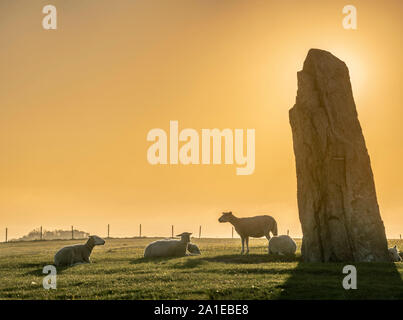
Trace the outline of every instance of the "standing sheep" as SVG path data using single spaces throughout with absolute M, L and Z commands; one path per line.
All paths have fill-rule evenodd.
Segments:
M 270 241 L 270 231 L 275 236 L 277 236 L 277 224 L 274 218 L 270 216 L 266 215 L 252 217 L 242 218 L 235 217 L 231 212 L 223 212 L 221 217 L 218 220 L 220 223 L 229 222 L 234 226 L 236 231 L 240 235 L 242 243 L 242 249 L 241 254 L 244 254 L 244 244 L 246 241 L 246 246 L 247 248 L 246 253 L 249 253 L 249 237 L 253 237 L 257 238 L 265 236 Z
M 269 240 L 268 251 L 269 254 L 290 255 L 291 255 L 295 254 L 297 247 L 296 243 L 295 242 L 292 238 L 287 235 L 279 235 L 281 236 L 277 236 L 273 237 Z
M 145 258 L 152 257 L 178 257 L 186 255 L 187 248 L 190 241 L 190 236 L 192 233 L 185 232 L 176 236 L 181 237 L 181 240 L 168 239 L 155 241 L 151 243 L 145 248 L 144 255 Z
M 94 235 L 89 237 L 88 241 L 84 244 L 73 245 L 71 246 L 67 246 L 61 249 L 55 254 L 54 259 L 54 264 L 56 267 L 63 266 L 72 266 L 76 264 L 86 263 L 90 263 L 90 256 L 93 249 L 96 245 L 104 245 L 106 241 L 99 237 Z

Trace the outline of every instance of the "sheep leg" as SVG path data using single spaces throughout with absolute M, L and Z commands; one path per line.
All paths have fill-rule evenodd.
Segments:
M 243 237 L 241 237 L 242 246 L 241 255 L 244 253 L 244 244 L 245 238 Z
M 246 237 L 245 241 L 246 239 L 246 248 L 247 246 L 246 254 L 250 253 L 249 252 L 249 237 Z

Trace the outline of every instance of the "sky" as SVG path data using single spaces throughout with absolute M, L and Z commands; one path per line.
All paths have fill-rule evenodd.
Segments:
M 9 228 L 9 238 L 19 237 L 40 226 L 47 230 L 76 228 L 101 236 L 106 236 L 107 224 L 111 225 L 111 236 L 137 236 L 140 223 L 143 235 L 170 236 L 172 224 L 177 234 L 186 231 L 198 234 L 200 224 L 205 237 L 231 237 L 231 225 L 218 223 L 220 212 L 231 210 L 236 216 L 271 215 L 277 220 L 280 235 L 289 231 L 291 236 L 301 237 L 296 196 L 296 173 L 288 111 L 295 103 L 298 73 L 310 48 L 320 48 L 331 52 L 346 63 L 349 68 L 355 101 L 371 160 L 381 213 L 388 237 L 396 239 L 403 231 L 403 183 L 402 160 L 403 153 L 402 58 L 403 2 L 399 0 L 328 1 L 294 0 L 275 1 L 161 0 L 115 0 L 46 1 L 2 0 L 0 5 L 0 237 Z M 236 165 L 151 165 L 147 160 L 147 151 L 152 143 L 146 140 L 149 130 L 161 128 L 168 132 L 171 119 L 178 121 L 179 129 L 192 128 L 199 132 L 206 128 L 255 129 L 255 169 L 252 175 L 236 175 Z M 44 30 L 42 7 L 51 3 L 57 8 L 57 30 Z M 342 9 L 347 3 L 357 7 L 357 30 L 344 30 Z

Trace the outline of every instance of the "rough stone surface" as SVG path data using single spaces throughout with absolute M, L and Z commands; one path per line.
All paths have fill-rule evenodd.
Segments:
M 297 191 L 299 214 L 303 234 L 302 253 L 305 262 L 354 261 L 388 261 L 388 250 L 384 226 L 380 216 L 371 166 L 362 131 L 358 118 L 351 87 L 348 69 L 345 63 L 327 51 L 312 49 L 308 53 L 302 71 L 298 72 L 298 88 L 296 103 L 289 113 L 293 136 L 294 151 L 296 160 L 297 184 Z

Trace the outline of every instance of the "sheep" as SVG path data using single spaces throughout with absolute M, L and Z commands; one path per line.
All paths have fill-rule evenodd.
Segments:
M 201 252 L 197 245 L 192 243 L 189 243 L 187 249 L 192 255 L 200 255 L 201 253 Z
M 249 252 L 249 237 L 253 237 L 258 238 L 264 236 L 270 241 L 270 231 L 275 236 L 277 236 L 277 224 L 274 218 L 270 216 L 266 215 L 252 217 L 242 218 L 235 217 L 231 212 L 223 212 L 221 217 L 218 220 L 220 223 L 229 222 L 234 226 L 236 231 L 240 235 L 242 243 L 242 247 L 241 254 L 245 253 L 244 252 L 244 244 L 246 241 L 246 248 L 247 246 L 246 254 L 250 253 Z
M 388 249 L 391 261 L 393 262 L 397 262 L 402 261 L 402 259 L 400 255 L 399 251 L 396 245 L 393 247 Z
M 291 255 L 295 254 L 297 247 L 297 246 L 295 242 L 292 238 L 287 235 L 282 235 L 273 237 L 269 240 L 268 249 L 268 253 L 271 254 L 287 255 Z
M 167 239 L 155 241 L 151 243 L 145 248 L 144 255 L 145 258 L 154 257 L 175 257 L 186 256 L 187 247 L 190 241 L 190 235 L 193 233 L 184 232 L 176 236 L 181 237 L 181 240 Z
M 56 267 L 63 266 L 72 266 L 77 264 L 86 263 L 90 263 L 90 255 L 93 249 L 97 245 L 105 245 L 105 240 L 95 235 L 89 237 L 88 241 L 84 244 L 79 244 L 65 247 L 61 249 L 55 254 L 54 259 L 54 264 Z

